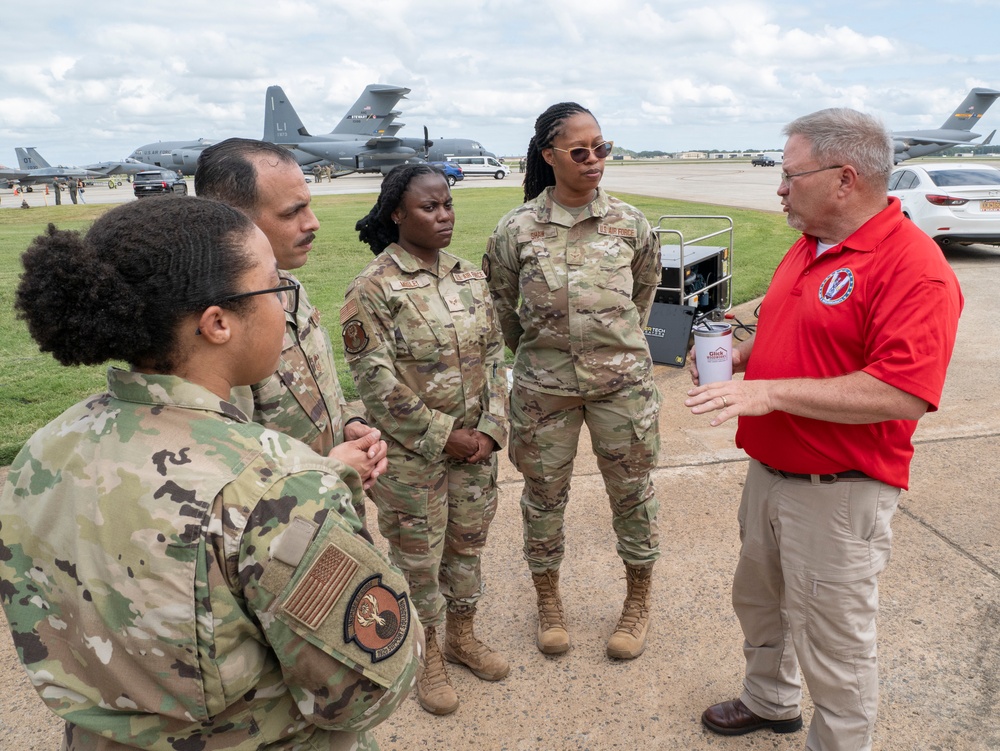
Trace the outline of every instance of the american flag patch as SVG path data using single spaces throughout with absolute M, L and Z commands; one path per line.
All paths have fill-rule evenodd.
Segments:
M 356 301 L 352 299 L 343 305 L 340 311 L 340 322 L 342 326 L 345 323 L 353 317 L 357 315 L 358 311 L 358 306 Z
M 328 545 L 311 566 L 282 607 L 285 612 L 312 630 L 317 629 L 324 621 L 344 591 L 359 566 L 355 560 L 333 545 Z

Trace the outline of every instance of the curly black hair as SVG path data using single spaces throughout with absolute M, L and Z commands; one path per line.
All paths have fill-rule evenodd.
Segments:
M 63 365 L 93 365 L 116 359 L 167 374 L 176 366 L 176 330 L 182 319 L 240 291 L 239 282 L 256 261 L 246 250 L 246 243 L 255 226 L 244 214 L 224 204 L 200 198 L 164 196 L 123 204 L 102 215 L 85 235 L 49 224 L 47 231 L 33 240 L 21 258 L 24 270 L 15 293 L 15 309 L 42 351 L 49 352 Z M 225 305 L 238 311 L 247 305 L 246 298 Z
M 397 165 L 384 178 L 378 199 L 368 214 L 356 223 L 355 229 L 359 234 L 360 241 L 369 245 L 375 255 L 379 254 L 389 245 L 399 240 L 398 228 L 390 216 L 401 204 L 405 193 L 411 181 L 418 176 L 430 174 L 444 175 L 443 170 L 425 163 L 414 163 Z
M 563 122 L 571 116 L 582 113 L 593 116 L 589 110 L 574 102 L 565 102 L 552 105 L 535 120 L 535 135 L 530 139 L 525 162 L 525 174 L 523 182 L 525 202 L 534 199 L 547 187 L 556 184 L 553 168 L 544 160 L 541 151 L 552 146 L 553 139 L 560 134 Z

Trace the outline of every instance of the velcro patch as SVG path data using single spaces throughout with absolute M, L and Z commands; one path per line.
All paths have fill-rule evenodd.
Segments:
M 481 270 L 472 270 L 464 272 L 457 272 L 453 273 L 453 277 L 456 282 L 463 282 L 475 279 L 486 279 L 486 273 Z
M 357 354 L 363 352 L 370 342 L 370 338 L 361 320 L 355 318 L 351 320 L 343 327 L 342 334 L 345 351 L 350 354 Z
M 489 253 L 483 255 L 482 260 L 482 270 L 485 278 L 488 282 L 491 277 L 491 259 Z
M 358 562 L 332 544 L 327 546 L 314 562 L 282 606 L 284 612 L 311 630 L 316 630 L 323 622 L 343 593 L 358 567 Z
M 621 227 L 617 227 L 605 224 L 600 224 L 598 227 L 598 233 L 602 235 L 621 236 L 619 237 L 636 238 L 637 236 L 637 231 L 635 228 Z
M 357 315 L 358 309 L 358 305 L 356 300 L 352 299 L 346 302 L 340 309 L 340 324 L 342 325 L 353 317 Z
M 518 234 L 517 239 L 518 243 L 533 241 L 542 239 L 546 237 L 554 237 L 558 236 L 558 229 L 553 227 L 541 230 L 536 230 L 526 233 Z
M 430 280 L 425 277 L 421 277 L 417 278 L 404 280 L 391 280 L 390 285 L 393 290 L 398 291 L 406 289 L 414 289 L 424 287 L 430 285 Z
M 386 659 L 398 651 L 404 642 L 409 630 L 409 610 L 406 594 L 398 594 L 382 582 L 382 577 L 378 573 L 365 580 L 354 592 L 344 617 L 344 642 L 353 642 L 370 655 L 372 664 Z

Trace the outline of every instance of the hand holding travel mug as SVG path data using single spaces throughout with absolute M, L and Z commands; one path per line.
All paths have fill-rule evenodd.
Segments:
M 696 365 L 698 370 L 699 384 L 704 385 L 710 383 L 731 380 L 733 372 L 732 359 L 732 328 L 730 324 L 702 322 L 693 328 Z

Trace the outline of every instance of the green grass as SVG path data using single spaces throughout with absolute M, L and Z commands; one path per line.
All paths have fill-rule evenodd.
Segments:
M 106 366 L 65 368 L 37 350 L 22 321 L 16 320 L 13 311 L 14 290 L 21 270 L 19 258 L 33 237 L 43 232 L 50 221 L 65 229 L 84 229 L 111 205 L 69 206 L 0 211 L 0 363 L 0 466 L 8 465 L 25 440 L 36 430 L 80 399 L 104 389 Z M 307 288 L 311 300 L 321 312 L 334 345 L 341 382 L 348 400 L 356 398 L 356 390 L 343 360 L 337 320 L 346 286 L 372 258 L 369 248 L 359 242 L 353 224 L 370 209 L 376 197 L 371 194 L 315 197 L 313 205 L 322 226 L 308 264 L 296 273 Z M 733 304 L 762 295 L 774 269 L 796 234 L 786 227 L 783 215 L 623 194 L 617 195 L 644 211 L 653 224 L 664 214 L 726 214 L 735 220 Z M 469 188 L 454 192 L 457 225 L 450 251 L 478 264 L 489 236 L 501 216 L 521 203 L 520 187 L 485 189 Z M 705 232 L 699 224 L 680 224 L 686 238 Z M 723 244 L 712 240 L 705 244 Z

